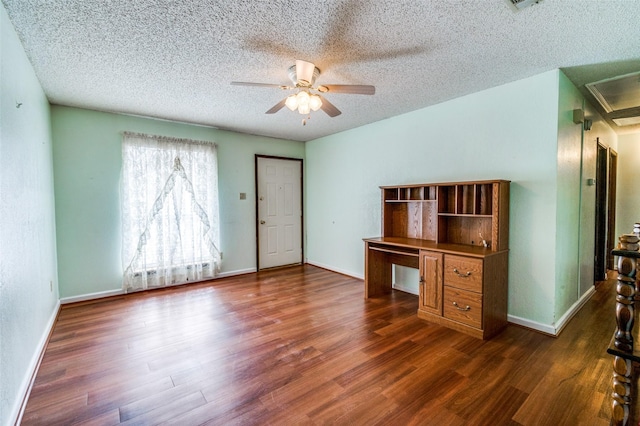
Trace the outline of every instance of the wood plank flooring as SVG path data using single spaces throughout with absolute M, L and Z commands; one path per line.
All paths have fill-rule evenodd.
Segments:
M 399 291 L 382 298 L 365 300 L 362 281 L 307 265 L 80 304 L 63 306 L 39 370 L 23 418 L 23 425 L 140 425 L 163 424 L 188 425 L 312 425 L 331 424 L 370 425 L 608 425 L 612 357 L 605 352 L 614 327 L 614 279 L 600 284 L 596 293 L 557 339 L 512 324 L 494 340 L 482 341 L 416 318 L 417 297 Z

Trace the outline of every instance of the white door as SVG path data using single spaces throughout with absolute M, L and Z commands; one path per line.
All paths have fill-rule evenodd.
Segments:
M 270 268 L 279 266 L 302 263 L 302 160 L 294 160 L 256 156 L 257 198 L 258 269 Z

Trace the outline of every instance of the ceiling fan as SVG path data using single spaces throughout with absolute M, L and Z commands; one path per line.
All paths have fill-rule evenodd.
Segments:
M 354 94 L 371 95 L 375 94 L 375 87 L 371 85 L 319 85 L 314 87 L 316 78 L 320 75 L 320 71 L 313 63 L 301 60 L 296 60 L 296 64 L 288 68 L 288 75 L 294 85 L 292 86 L 264 83 L 240 82 L 231 82 L 232 85 L 263 87 L 272 87 L 279 88 L 283 90 L 296 90 L 297 92 L 283 99 L 265 113 L 272 114 L 277 112 L 285 106 L 286 106 L 292 111 L 298 110 L 299 114 L 308 114 L 312 111 L 316 111 L 320 108 L 331 117 L 335 117 L 341 114 L 340 110 L 318 93 L 333 93 Z

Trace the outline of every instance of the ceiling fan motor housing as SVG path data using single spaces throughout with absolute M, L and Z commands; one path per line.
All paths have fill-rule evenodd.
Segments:
M 298 60 L 295 65 L 292 65 L 288 70 L 288 75 L 290 79 L 296 87 L 311 87 L 315 83 L 316 79 L 320 74 L 320 70 L 312 63 L 304 61 Z

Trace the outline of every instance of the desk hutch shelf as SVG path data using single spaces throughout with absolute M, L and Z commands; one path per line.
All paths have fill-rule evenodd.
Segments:
M 396 264 L 420 269 L 418 317 L 482 338 L 489 338 L 506 326 L 509 198 L 509 180 L 484 181 L 419 184 L 381 187 L 382 201 L 382 237 L 365 239 L 365 297 L 375 297 L 391 292 L 391 265 Z

